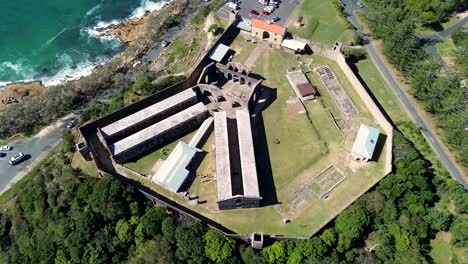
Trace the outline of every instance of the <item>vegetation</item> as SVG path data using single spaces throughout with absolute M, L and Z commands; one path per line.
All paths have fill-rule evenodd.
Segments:
M 416 22 L 433 21 L 429 14 L 435 13 L 440 14 L 434 22 L 440 21 L 449 15 L 451 10 L 456 10 L 460 8 L 465 8 L 462 3 L 456 1 L 452 2 L 441 3 L 437 9 L 427 10 L 435 6 L 428 5 L 421 8 L 422 12 L 416 12 L 416 21 L 413 16 L 415 5 L 414 1 L 403 1 L 402 6 L 400 1 L 376 1 L 368 4 L 370 10 L 367 16 L 369 27 L 375 36 L 383 39 L 384 53 L 388 59 L 409 81 L 411 85 L 410 93 L 421 102 L 425 110 L 434 115 L 437 125 L 443 129 L 447 141 L 454 150 L 458 161 L 464 166 L 468 166 L 468 135 L 465 131 L 468 112 L 468 103 L 464 87 L 460 85 L 461 76 L 453 73 L 444 71 L 438 63 L 422 49 L 416 35 Z M 463 35 L 458 32 L 454 36 L 458 43 L 463 42 Z M 459 56 L 462 64 L 467 62 L 463 56 Z
M 438 179 L 426 169 L 428 164 L 407 140 L 398 133 L 394 136 L 395 172 L 381 181 L 376 188 L 361 198 L 337 217 L 335 221 L 319 235 L 307 241 L 278 241 L 260 251 L 255 250 L 202 225 L 161 207 L 154 207 L 130 186 L 124 185 L 112 177 L 106 176 L 101 179 L 91 177 L 69 167 L 69 153 L 64 152 L 59 155 L 53 155 L 27 177 L 28 184 L 16 190 L 9 200 L 0 205 L 6 209 L 0 216 L 0 258 L 3 263 L 221 263 L 372 263 L 380 262 L 415 263 L 430 261 L 427 251 L 429 245 L 428 238 L 440 230 L 452 230 L 452 244 L 459 247 L 466 247 L 468 240 L 466 215 L 457 215 L 453 225 L 450 219 L 455 216 L 434 208 L 435 186 L 430 182 Z
M 468 76 L 468 34 L 467 27 L 463 28 L 459 28 L 453 32 L 451 37 L 455 46 L 455 55 L 454 53 L 455 61 L 456 70 L 464 77 L 467 78 Z

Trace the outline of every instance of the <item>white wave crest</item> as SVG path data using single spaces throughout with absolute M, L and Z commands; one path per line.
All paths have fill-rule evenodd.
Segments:
M 89 16 L 93 14 L 100 8 L 101 8 L 101 4 L 98 4 L 92 8 L 88 11 L 87 12 L 85 16 L 85 17 Z
M 157 2 L 146 0 L 141 0 L 141 2 L 140 6 L 133 11 L 129 18 L 142 18 L 145 14 L 147 12 L 152 12 L 160 9 L 166 4 L 172 2 L 169 0 L 157 1 Z
M 66 83 L 67 81 L 76 80 L 91 74 L 93 69 L 98 65 L 101 65 L 108 61 L 108 58 L 98 57 L 94 63 L 88 60 L 82 62 L 75 66 L 72 66 L 72 59 L 69 55 L 65 54 L 57 55 L 59 62 L 64 64 L 63 68 L 52 77 L 47 77 L 39 78 L 42 82 L 44 86 L 48 87 L 49 86 L 53 86 Z
M 8 70 L 8 69 L 12 70 L 17 74 L 19 74 L 23 68 L 22 64 L 20 63 L 13 63 L 9 61 L 5 61 L 0 64 L 0 71 Z

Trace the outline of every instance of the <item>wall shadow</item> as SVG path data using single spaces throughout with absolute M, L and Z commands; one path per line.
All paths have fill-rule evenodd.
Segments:
M 261 86 L 261 94 L 259 99 L 264 99 L 264 101 L 257 103 L 261 110 L 255 113 L 256 122 L 253 127 L 254 137 L 254 145 L 258 178 L 260 195 L 262 196 L 261 206 L 266 206 L 276 204 L 278 204 L 278 200 L 273 176 L 266 132 L 262 112 L 265 109 L 275 101 L 277 97 L 277 90 L 269 87 Z
M 390 124 L 395 128 L 396 127 L 392 120 L 381 104 L 369 88 L 365 81 L 362 78 L 356 65 L 357 61 L 347 59 L 346 61 L 357 78 L 361 84 L 362 84 L 366 91 L 369 95 Z

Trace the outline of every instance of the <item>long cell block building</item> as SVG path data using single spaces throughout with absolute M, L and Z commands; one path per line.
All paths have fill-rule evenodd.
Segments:
M 154 124 L 140 131 L 109 145 L 109 150 L 116 163 L 123 163 L 157 146 L 183 135 L 198 127 L 208 115 L 208 111 L 206 107 L 203 103 L 198 103 Z
M 123 118 L 100 129 L 103 136 L 108 144 L 111 144 L 124 138 L 134 133 L 166 118 L 180 111 L 197 103 L 197 95 L 193 89 L 187 89 L 168 98 L 162 101 L 152 105 Z
M 236 119 L 231 119 L 227 117 L 225 112 L 214 112 L 215 141 L 216 165 L 216 180 L 217 184 L 218 206 L 220 210 L 229 209 L 258 207 L 261 200 L 259 189 L 251 129 L 249 112 L 245 111 L 239 110 L 236 113 Z

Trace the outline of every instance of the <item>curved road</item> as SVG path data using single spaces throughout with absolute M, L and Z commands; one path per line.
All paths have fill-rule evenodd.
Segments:
M 354 0 L 341 0 L 345 5 L 346 12 L 349 14 L 349 18 L 352 24 L 356 27 L 358 32 L 366 43 L 364 46 L 378 69 L 387 81 L 389 85 L 400 100 L 412 118 L 421 128 L 421 132 L 426 138 L 428 142 L 439 156 L 456 181 L 463 185 L 465 189 L 468 189 L 466 184 L 462 176 L 462 174 L 455 165 L 449 158 L 447 154 L 442 147 L 439 142 L 435 139 L 433 131 L 430 128 L 424 121 L 391 74 L 389 69 L 387 68 L 380 55 L 367 39 L 367 37 L 363 34 L 361 25 L 360 24 L 355 13 L 356 10 L 367 11 L 364 9 L 359 8 Z M 446 34 L 450 34 L 448 30 L 454 31 L 456 25 L 463 26 L 459 24 L 457 24 L 447 29 L 447 33 L 441 35 L 442 31 L 438 35 L 442 36 Z M 467 19 L 466 18 L 460 22 L 466 23 Z

